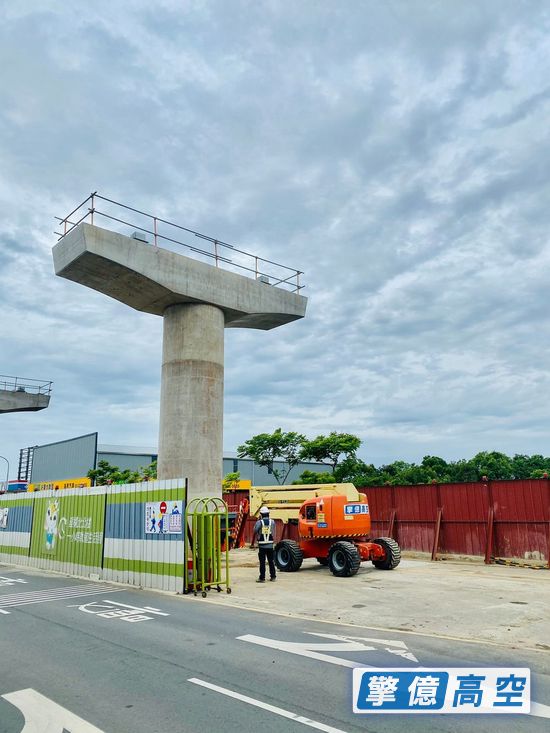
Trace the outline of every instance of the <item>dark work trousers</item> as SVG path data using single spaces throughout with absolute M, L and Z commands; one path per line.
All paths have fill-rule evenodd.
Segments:
M 271 579 L 276 577 L 276 572 L 274 560 L 274 551 L 273 547 L 267 549 L 259 544 L 259 553 L 258 551 L 260 569 L 259 576 L 260 580 L 265 580 L 266 562 L 266 556 L 268 561 L 270 574 Z

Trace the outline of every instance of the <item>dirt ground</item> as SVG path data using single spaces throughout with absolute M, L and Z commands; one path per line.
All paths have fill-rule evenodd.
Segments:
M 495 565 L 485 566 L 482 560 L 445 560 L 434 562 L 406 553 L 399 567 L 392 571 L 379 571 L 369 563 L 364 563 L 355 577 L 338 579 L 313 559 L 305 560 L 300 571 L 295 573 L 278 573 L 276 582 L 256 583 L 258 573 L 257 552 L 247 548 L 231 551 L 230 556 L 232 594 L 210 592 L 208 601 L 283 614 L 385 629 L 392 629 L 469 640 L 476 640 L 508 646 L 550 651 L 550 570 Z

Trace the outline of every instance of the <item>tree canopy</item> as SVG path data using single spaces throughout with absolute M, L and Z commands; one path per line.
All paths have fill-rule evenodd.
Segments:
M 237 448 L 239 458 L 250 457 L 259 465 L 265 467 L 272 473 L 278 484 L 284 484 L 290 472 L 300 461 L 302 446 L 306 437 L 296 432 L 283 432 L 281 428 L 277 428 L 272 434 L 264 433 L 254 436 Z M 274 461 L 280 462 L 283 468 L 274 468 Z
M 118 466 L 114 466 L 105 460 L 100 460 L 96 469 L 88 470 L 87 477 L 91 479 L 94 485 L 99 486 L 110 484 L 114 484 L 137 483 L 156 479 L 157 471 L 157 463 L 156 461 L 145 467 L 141 467 L 137 470 L 126 469 L 121 471 Z
M 302 444 L 301 458 L 306 460 L 309 459 L 324 463 L 330 466 L 333 474 L 342 456 L 344 460 L 353 459 L 357 451 L 361 444 L 361 440 L 357 436 L 347 433 L 342 433 L 332 432 L 327 436 L 319 435 L 313 440 L 304 440 Z
M 357 486 L 396 485 L 439 483 L 478 482 L 485 477 L 489 479 L 518 479 L 539 478 L 550 473 L 550 458 L 539 454 L 531 455 L 517 454 L 512 457 L 497 451 L 481 451 L 471 458 L 448 461 L 438 456 L 426 455 L 420 463 L 399 460 L 378 467 L 366 463 L 356 455 L 362 440 L 353 434 L 333 432 L 310 439 L 296 432 L 284 432 L 279 427 L 272 434 L 264 433 L 251 438 L 238 448 L 239 457 L 250 457 L 257 463 L 270 469 L 280 485 L 285 483 L 292 468 L 302 461 L 313 461 L 326 464 L 330 470 L 316 472 L 309 469 L 303 472 L 294 484 L 307 484 L 341 482 L 351 482 Z M 274 468 L 274 461 L 281 461 L 284 465 L 283 469 Z

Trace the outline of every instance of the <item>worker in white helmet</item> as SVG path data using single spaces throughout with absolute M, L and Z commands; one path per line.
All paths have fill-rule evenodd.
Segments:
M 268 561 L 270 574 L 270 581 L 276 581 L 276 570 L 274 560 L 275 521 L 269 518 L 269 508 L 263 505 L 260 510 L 260 519 L 255 523 L 254 530 L 254 538 L 257 539 L 259 551 L 259 577 L 257 581 L 261 583 L 265 582 L 266 556 Z

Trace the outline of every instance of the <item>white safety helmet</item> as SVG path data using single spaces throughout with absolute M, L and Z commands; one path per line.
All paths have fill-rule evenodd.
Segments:
M 265 505 L 261 507 L 259 511 L 260 515 L 264 515 L 269 514 L 269 508 Z

